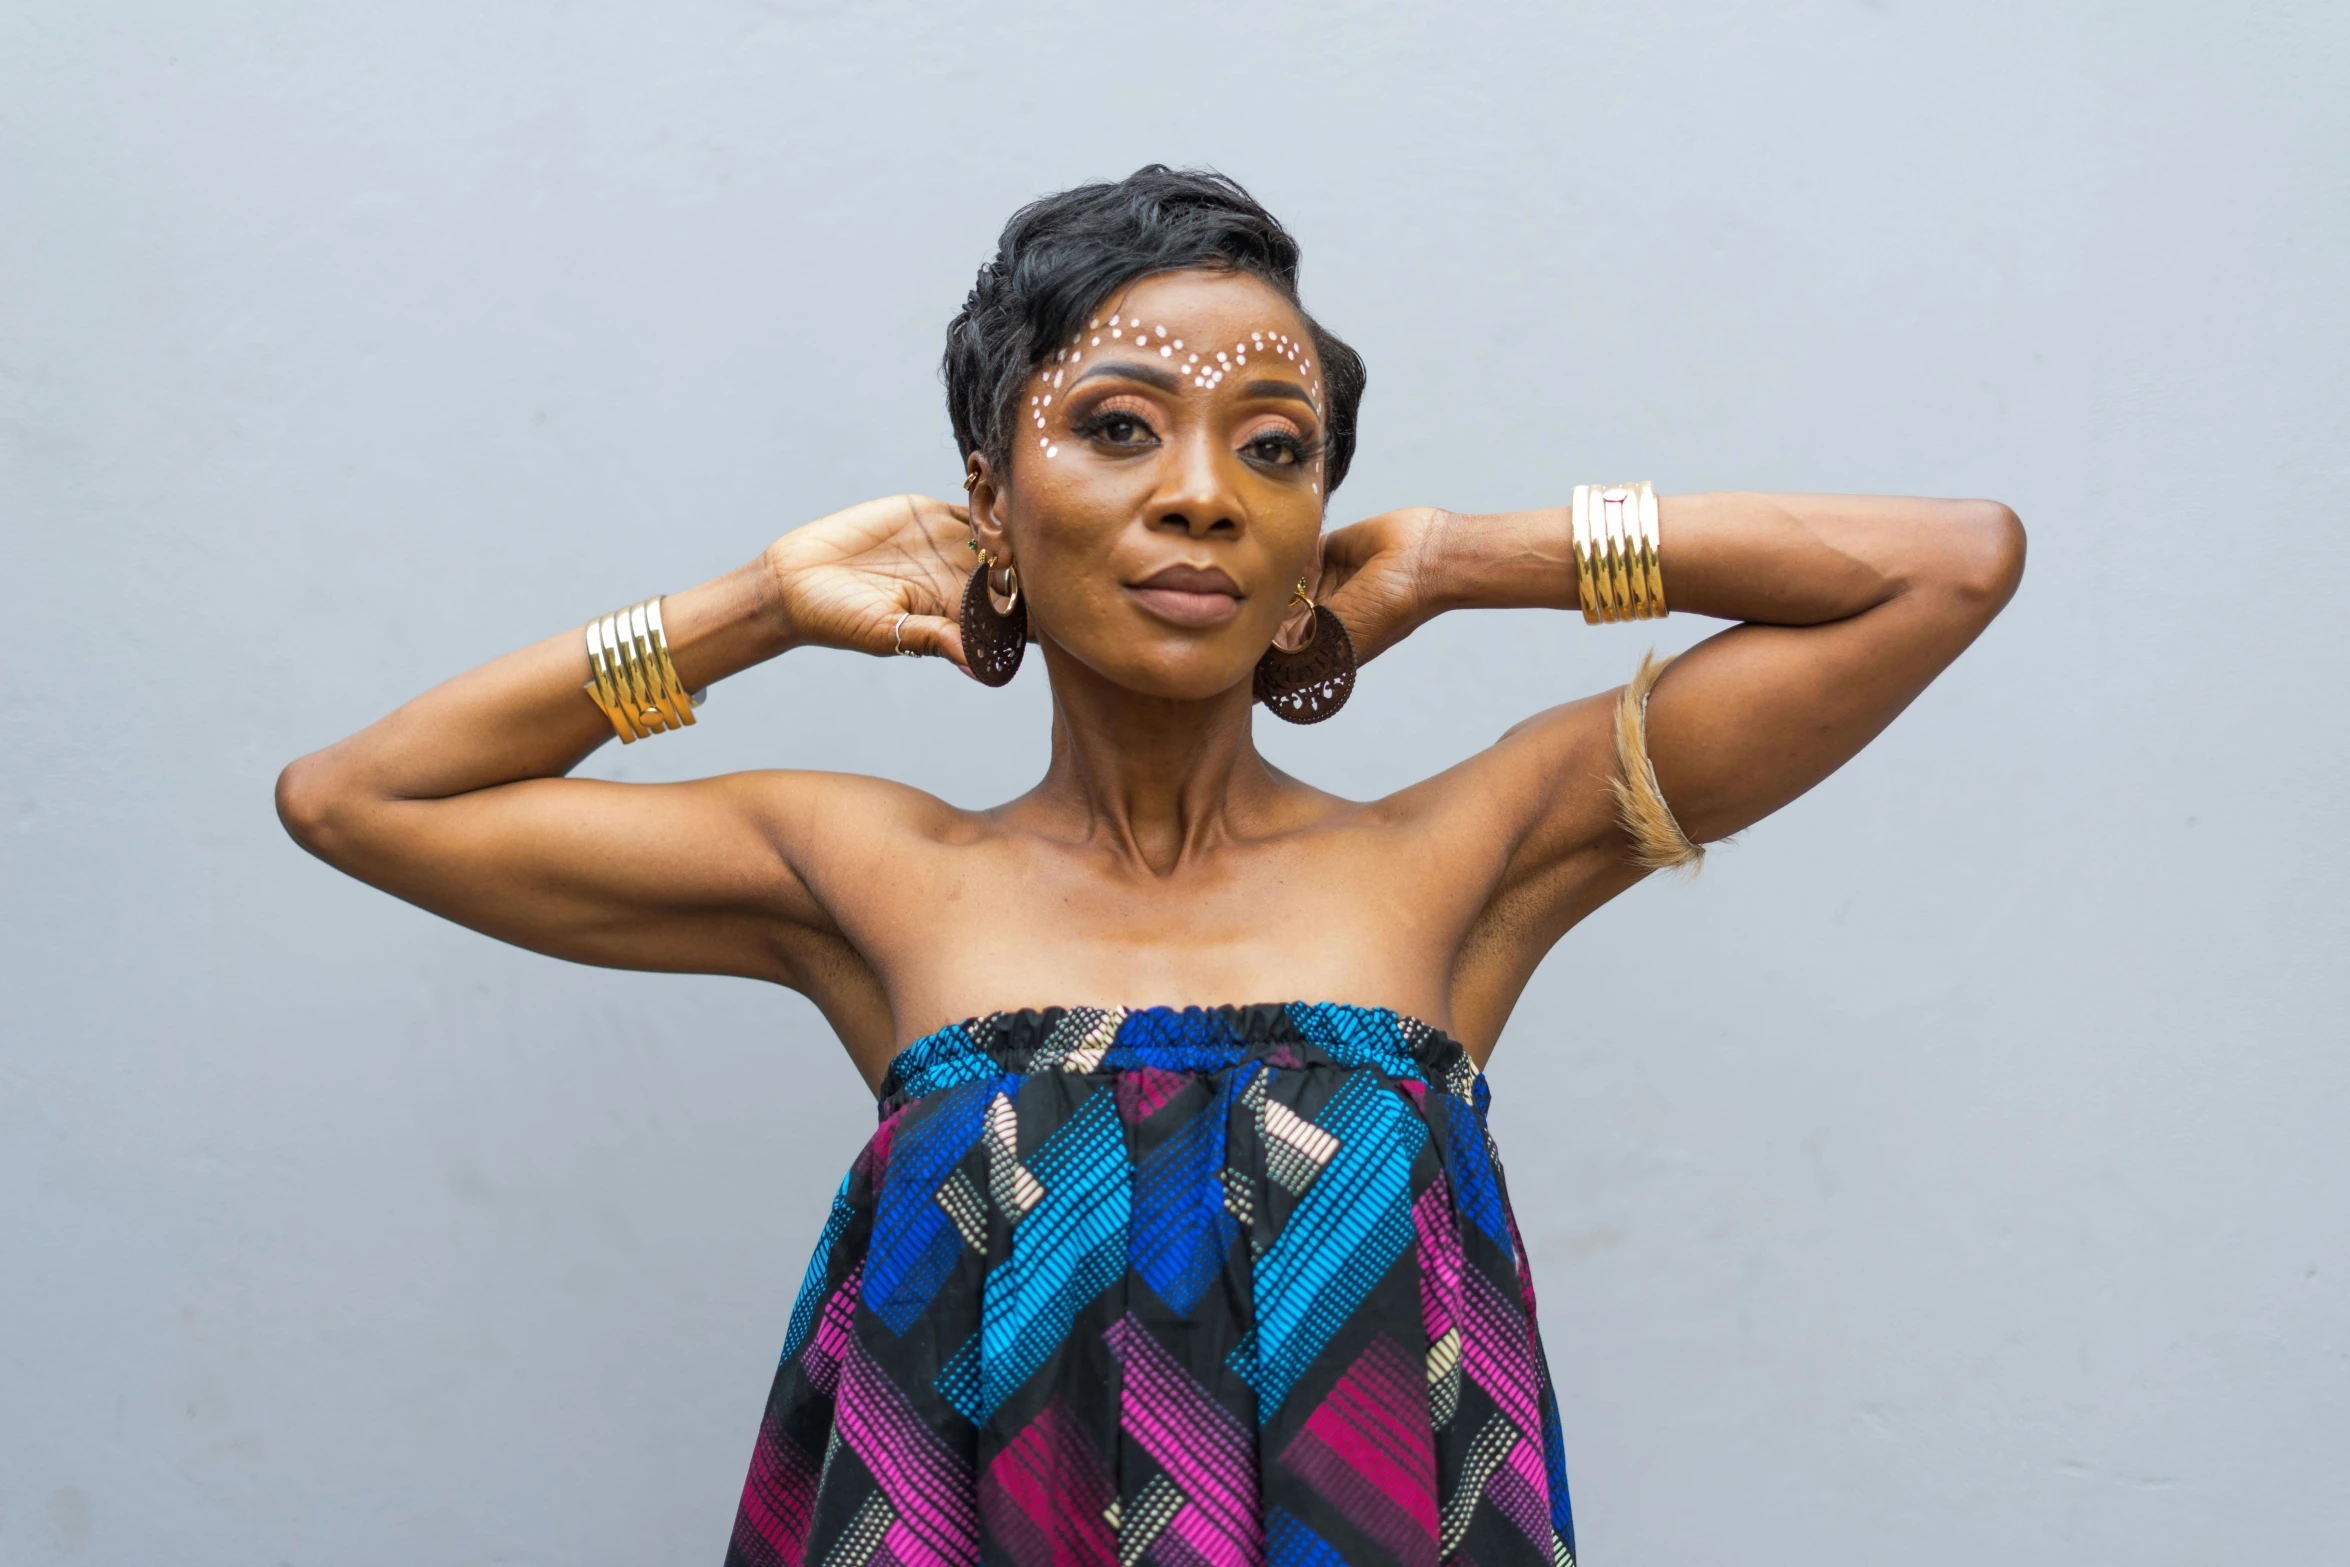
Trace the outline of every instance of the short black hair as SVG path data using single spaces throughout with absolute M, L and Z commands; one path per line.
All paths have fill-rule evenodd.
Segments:
M 1021 386 L 1092 310 L 1122 286 L 1147 275 L 1203 268 L 1243 272 L 1265 280 L 1298 309 L 1313 340 L 1326 396 L 1325 480 L 1334 491 L 1350 467 L 1366 370 L 1359 354 L 1306 313 L 1298 295 L 1299 244 L 1239 183 L 1220 173 L 1150 164 L 1119 181 L 1085 184 L 1032 202 L 1015 213 L 1002 231 L 995 257 L 981 268 L 963 309 L 949 325 L 942 369 L 954 433 L 961 453 L 981 452 L 999 470 L 1007 463 Z

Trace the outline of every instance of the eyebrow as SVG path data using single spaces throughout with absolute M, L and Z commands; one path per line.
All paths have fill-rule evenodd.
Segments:
M 1073 384 L 1079 384 L 1098 376 L 1118 376 L 1139 381 L 1167 392 L 1178 391 L 1180 383 L 1180 375 L 1161 366 L 1134 361 L 1101 361 L 1081 373 Z M 1284 398 L 1298 402 L 1318 413 L 1319 409 L 1306 389 L 1296 383 L 1282 380 L 1261 378 L 1246 382 L 1240 390 L 1248 396 Z
M 1167 392 L 1178 390 L 1179 380 L 1174 372 L 1160 366 L 1128 361 L 1101 361 L 1078 375 L 1075 385 L 1098 376 L 1115 375 L 1140 381 Z
M 1293 382 L 1270 379 L 1257 379 L 1245 383 L 1241 390 L 1247 395 L 1293 399 L 1318 412 L 1316 405 L 1306 389 Z

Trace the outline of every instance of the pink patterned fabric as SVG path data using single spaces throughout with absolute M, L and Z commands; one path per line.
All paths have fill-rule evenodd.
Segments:
M 1121 1012 L 1049 1009 L 975 1019 L 912 1044 L 890 1066 L 877 1131 L 843 1181 L 794 1310 L 726 1557 L 732 1567 L 1573 1567 L 1562 1435 L 1523 1249 L 1486 1123 L 1487 1087 L 1456 1042 L 1424 1024 L 1373 1008 L 1303 1005 Z

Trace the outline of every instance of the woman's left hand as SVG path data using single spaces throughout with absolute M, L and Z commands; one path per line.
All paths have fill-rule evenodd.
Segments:
M 1353 523 L 1325 536 L 1316 600 L 1329 606 L 1346 626 L 1359 661 L 1366 662 L 1407 637 L 1441 608 L 1434 593 L 1439 539 L 1453 515 L 1436 507 L 1408 507 Z

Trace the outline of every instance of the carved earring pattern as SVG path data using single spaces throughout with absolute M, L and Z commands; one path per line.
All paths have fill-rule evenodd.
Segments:
M 1019 591 L 1016 567 L 1004 567 L 1006 608 L 997 609 L 991 575 L 995 561 L 983 552 L 967 583 L 960 610 L 959 623 L 969 671 L 986 686 L 999 687 L 1011 682 L 1022 662 L 1028 637 L 1026 605 Z
M 1253 678 L 1253 695 L 1281 719 L 1296 724 L 1312 724 L 1328 719 L 1343 707 L 1353 691 L 1358 663 L 1350 634 L 1333 611 L 1309 598 L 1301 579 L 1291 602 L 1309 605 L 1313 611 L 1306 642 L 1295 651 L 1282 649 L 1276 641 L 1259 660 Z

